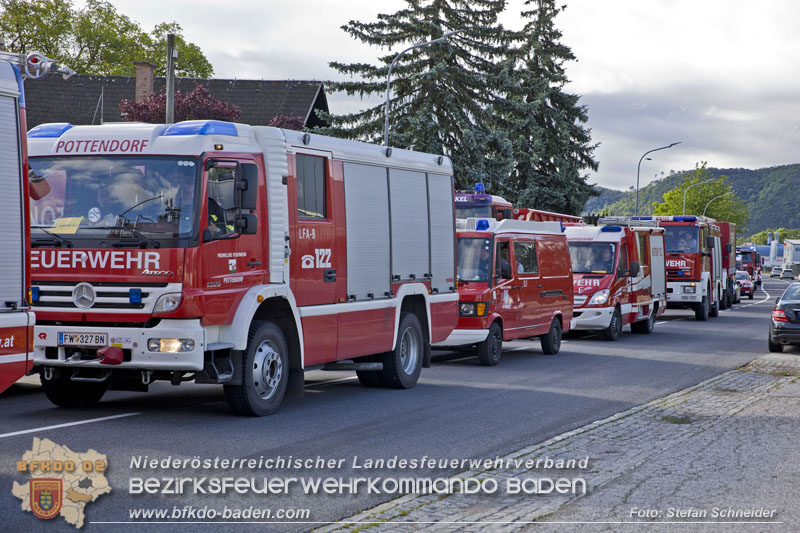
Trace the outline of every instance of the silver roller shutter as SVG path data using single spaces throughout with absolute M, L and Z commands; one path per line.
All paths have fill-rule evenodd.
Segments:
M 6 302 L 20 303 L 23 298 L 23 267 L 24 261 L 23 252 L 23 226 L 21 202 L 20 163 L 16 97 L 0 96 L 0 192 L 0 210 L 5 220 L 0 236 L 0 311 L 7 309 Z
M 427 194 L 426 173 L 394 169 L 390 169 L 391 228 L 392 232 L 392 269 L 393 279 L 407 280 L 411 279 L 426 280 L 425 275 L 430 273 L 429 223 Z
M 428 191 L 430 206 L 430 220 L 432 277 L 431 288 L 440 293 L 455 291 L 455 263 L 454 240 L 455 231 L 454 224 L 452 181 L 450 176 L 428 174 Z
M 344 162 L 347 252 L 347 296 L 354 296 L 359 300 L 368 298 L 371 293 L 375 299 L 386 298 L 391 289 L 390 280 L 390 257 L 389 200 L 386 168 L 382 167 Z

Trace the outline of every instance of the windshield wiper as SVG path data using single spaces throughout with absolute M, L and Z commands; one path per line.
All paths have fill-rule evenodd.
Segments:
M 143 244 L 149 244 L 153 246 L 153 248 L 160 248 L 161 244 L 160 242 L 144 235 L 132 227 L 128 227 L 123 225 L 117 225 L 113 226 L 93 226 L 92 229 L 109 230 L 114 230 L 127 231 L 134 235 L 139 240 L 135 242 L 140 246 Z M 125 245 L 127 241 L 121 240 L 117 243 L 121 246 Z
M 163 198 L 163 194 L 158 194 L 160 195 L 150 198 L 146 199 L 138 203 L 127 209 L 122 213 L 116 216 L 121 217 L 122 217 L 129 212 L 134 209 L 148 202 L 159 199 Z
M 32 239 L 32 244 L 35 248 L 39 243 L 45 244 L 41 241 L 49 242 L 53 242 L 57 246 L 64 246 L 70 248 L 74 245 L 72 242 L 59 235 L 55 233 L 52 233 L 46 229 L 45 230 L 46 226 L 40 225 L 32 225 L 31 228 L 40 230 L 44 232 L 49 235 L 53 239 Z

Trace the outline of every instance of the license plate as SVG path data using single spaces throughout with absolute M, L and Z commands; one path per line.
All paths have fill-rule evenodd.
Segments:
M 58 345 L 63 346 L 106 346 L 108 343 L 108 335 L 105 333 L 80 333 L 58 332 Z

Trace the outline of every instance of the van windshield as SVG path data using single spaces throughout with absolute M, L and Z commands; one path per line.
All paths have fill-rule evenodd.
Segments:
M 458 260 L 458 277 L 459 281 L 489 281 L 491 266 L 491 239 L 481 238 L 458 238 L 458 245 L 457 254 Z
M 590 242 L 569 242 L 569 248 L 573 272 L 576 273 L 591 273 L 610 274 L 614 272 L 614 268 L 616 253 L 616 244 L 612 243 Z

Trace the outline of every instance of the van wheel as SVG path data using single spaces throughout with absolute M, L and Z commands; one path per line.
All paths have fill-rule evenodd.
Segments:
M 40 378 L 43 390 L 47 398 L 54 404 L 60 407 L 70 408 L 87 407 L 94 405 L 99 402 L 107 390 L 109 385 L 109 380 L 102 382 L 76 382 L 72 381 L 67 377 L 54 377 L 49 380 L 44 379 L 44 376 L 40 374 Z
M 378 379 L 384 387 L 407 389 L 415 386 L 420 376 L 426 340 L 423 337 L 423 332 L 418 319 L 413 313 L 405 312 L 401 317 L 398 332 L 397 343 L 395 349 L 383 355 L 384 370 L 378 372 Z
M 242 385 L 224 385 L 225 397 L 230 407 L 237 413 L 252 416 L 265 416 L 274 413 L 278 408 L 285 394 L 288 382 L 289 367 L 288 362 L 288 348 L 284 335 L 278 326 L 272 322 L 254 321 L 251 326 L 246 349 L 242 358 Z
M 709 309 L 708 296 L 704 296 L 701 302 L 695 305 L 695 317 L 697 321 L 704 321 L 708 319 L 709 313 Z
M 481 365 L 488 366 L 494 366 L 498 364 L 502 355 L 502 330 L 498 323 L 494 322 L 491 326 L 487 338 L 477 345 L 477 356 Z
M 621 313 L 619 308 L 615 308 L 614 312 L 612 316 L 611 321 L 608 327 L 603 331 L 603 335 L 606 340 L 612 341 L 616 341 L 621 334 L 623 330 Z
M 651 334 L 654 328 L 655 322 L 656 313 L 656 309 L 654 308 L 651 313 L 649 317 L 645 320 L 637 322 L 631 324 L 631 332 L 639 334 Z
M 546 335 L 542 335 L 540 339 L 542 351 L 546 354 L 557 354 L 560 349 L 562 337 L 562 330 L 560 322 L 557 318 L 553 318 L 549 331 Z
M 770 352 L 782 352 L 783 350 L 783 345 L 778 343 L 773 342 L 771 337 L 768 337 L 768 348 Z

